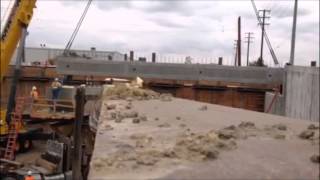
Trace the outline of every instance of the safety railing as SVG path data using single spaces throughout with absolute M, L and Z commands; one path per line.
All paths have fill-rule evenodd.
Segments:
M 40 118 L 47 119 L 54 118 L 69 119 L 74 117 L 74 113 L 75 107 L 74 102 L 71 100 L 65 100 L 59 99 L 55 100 L 41 97 L 43 98 L 41 98 L 33 99 L 31 106 L 30 116 L 33 118 Z

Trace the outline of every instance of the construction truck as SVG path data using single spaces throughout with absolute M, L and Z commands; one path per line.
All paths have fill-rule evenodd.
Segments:
M 0 58 L 1 68 L 0 75 L 1 87 L 3 84 L 3 78 L 8 71 L 9 65 L 18 44 L 19 42 L 19 47 L 17 50 L 17 59 L 13 76 L 7 108 L 6 109 L 1 102 L 0 126 L 0 143 L 6 147 L 4 154 L 4 158 L 12 160 L 16 151 L 25 151 L 31 148 L 32 144 L 31 137 L 32 134 L 39 131 L 27 130 L 25 124 L 22 120 L 23 107 L 26 106 L 27 100 L 23 98 L 16 99 L 16 86 L 19 76 L 22 56 L 27 29 L 33 15 L 33 10 L 35 7 L 36 0 L 16 0 L 14 3 L 3 29 L 1 33 L 1 60 Z M 1 95 L 1 101 L 8 98 Z

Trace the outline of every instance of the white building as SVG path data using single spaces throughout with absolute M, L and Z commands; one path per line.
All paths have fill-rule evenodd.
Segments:
M 63 54 L 64 50 L 65 49 L 58 49 L 50 48 L 42 47 L 44 48 L 30 47 L 26 47 L 25 50 L 25 61 L 23 64 L 27 65 L 31 65 L 32 63 L 45 64 L 49 60 L 53 60 L 58 56 Z M 109 61 L 109 60 L 116 61 L 124 61 L 125 55 L 120 53 L 116 51 L 96 51 L 95 47 L 90 49 L 92 50 L 71 50 L 71 51 L 76 53 L 78 56 L 83 57 L 92 58 Z M 11 64 L 15 63 L 16 57 L 16 51 L 11 61 Z

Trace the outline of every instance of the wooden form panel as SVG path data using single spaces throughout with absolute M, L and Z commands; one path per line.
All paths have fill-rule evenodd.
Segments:
M 264 91 L 258 91 L 250 90 L 250 92 L 241 90 L 237 88 L 215 89 L 202 89 L 191 87 L 184 87 L 168 88 L 153 86 L 150 88 L 161 93 L 167 92 L 171 93 L 175 96 L 181 98 L 194 100 L 209 103 L 222 105 L 232 107 L 245 109 L 262 112 L 264 111 Z
M 277 85 L 268 84 L 270 85 L 256 84 L 248 84 L 234 83 L 232 84 L 224 82 L 204 81 L 190 81 L 176 80 L 154 79 L 145 79 L 144 83 L 146 87 L 162 93 L 170 93 L 177 97 L 210 103 L 258 111 L 264 111 L 264 92 L 272 90 L 270 89 Z M 38 87 L 41 96 L 45 96 L 46 90 L 50 85 L 53 78 L 58 76 L 54 67 L 42 67 L 26 66 L 22 68 L 22 77 L 18 84 L 17 93 L 18 96 L 28 96 L 33 85 Z M 9 94 L 10 82 L 10 78 L 5 78 L 4 82 L 1 88 L 2 97 L 5 97 L 0 101 L 6 101 Z M 85 82 L 87 76 L 80 75 L 78 76 L 73 76 L 74 80 Z M 102 83 L 106 77 L 100 76 L 94 76 L 92 81 L 98 81 Z M 12 65 L 7 75 L 9 76 L 12 72 L 13 67 Z M 246 88 L 246 90 L 242 89 Z

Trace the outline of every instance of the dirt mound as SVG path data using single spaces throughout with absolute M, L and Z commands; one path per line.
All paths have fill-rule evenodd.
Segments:
M 109 87 L 104 91 L 103 96 L 106 99 L 113 99 L 111 100 L 122 99 L 126 100 L 130 98 L 131 98 L 135 100 L 141 100 L 158 99 L 160 95 L 159 93 L 150 90 L 138 88 L 136 87 L 132 87 L 124 85 L 116 85 L 113 87 Z
M 276 124 L 272 126 L 272 128 L 277 129 L 282 131 L 286 131 L 287 130 L 287 126 L 281 123 L 277 124 Z
M 163 93 L 165 94 L 161 94 L 159 97 L 160 100 L 166 102 L 172 101 L 172 95 L 167 93 Z
M 199 108 L 200 111 L 204 111 L 208 110 L 208 109 L 207 105 L 204 105 Z
M 311 156 L 310 159 L 312 162 L 316 163 L 320 163 L 320 155 L 319 154 L 315 154 Z
M 299 135 L 300 138 L 303 139 L 311 141 L 312 145 L 314 145 L 319 146 L 320 144 L 320 136 L 319 127 L 313 124 L 312 124 L 308 126 L 306 130 L 302 131 Z
M 144 134 L 139 133 L 131 135 L 129 138 L 135 142 L 135 147 L 128 144 L 121 144 L 115 147 L 118 149 L 112 153 L 108 154 L 108 156 L 104 158 L 97 158 L 92 161 L 94 169 L 98 171 L 105 170 L 109 170 L 113 171 L 118 169 L 122 170 L 125 168 L 132 167 L 137 168 L 140 166 L 152 166 L 156 165 L 160 161 L 165 159 L 169 160 L 172 159 L 179 160 L 198 161 L 202 161 L 216 159 L 222 151 L 231 150 L 237 148 L 236 142 L 232 140 L 223 140 L 219 138 L 217 134 L 213 131 L 208 132 L 203 134 L 201 133 L 196 134 L 186 131 L 186 132 L 178 136 L 175 144 L 171 147 L 161 149 L 153 147 L 152 142 L 153 142 L 153 138 Z
M 131 110 L 127 110 L 128 109 L 124 110 L 117 110 L 108 112 L 108 118 L 106 119 L 112 120 L 116 120 L 114 121 L 119 123 L 123 121 L 122 120 L 126 119 L 139 118 L 139 115 L 137 111 Z M 144 116 L 143 118 L 145 118 Z
M 312 139 L 314 136 L 315 132 L 311 130 L 306 130 L 302 132 L 301 132 L 299 136 L 301 139 Z
M 287 126 L 283 124 L 279 123 L 281 124 L 268 125 L 261 129 L 255 126 L 255 124 L 251 122 L 241 122 L 238 126 L 232 125 L 226 127 L 222 129 L 217 132 L 219 138 L 227 140 L 230 139 L 246 139 L 249 137 L 263 136 L 267 137 L 271 137 L 275 139 L 286 139 L 286 135 L 285 133 L 287 130 Z
M 182 159 L 190 160 L 194 161 L 213 159 L 217 158 L 221 150 L 230 150 L 236 148 L 236 142 L 232 140 L 227 140 L 221 139 L 217 136 L 219 135 L 213 131 L 204 134 L 199 133 L 199 134 L 190 133 L 186 132 L 186 133 L 177 138 L 177 140 L 172 152 L 168 154 L 170 154 L 175 157 Z
M 318 126 L 314 124 L 310 124 L 307 129 L 311 130 L 315 130 L 319 129 L 319 126 Z
M 255 124 L 251 122 L 241 122 L 238 126 L 232 125 L 226 127 L 218 131 L 217 133 L 219 137 L 219 138 L 227 140 L 230 139 L 245 139 L 252 136 L 257 136 L 259 129 L 255 127 Z
M 278 139 L 281 140 L 286 139 L 286 134 L 285 134 L 288 129 L 286 125 L 281 123 L 277 124 L 275 124 L 270 126 L 270 125 L 265 126 L 263 130 L 261 130 L 261 133 L 265 134 L 265 135 L 273 137 L 274 139 Z
M 163 128 L 168 128 L 172 126 L 168 123 L 162 123 L 164 124 L 159 124 L 158 127 Z
M 240 128 L 255 128 L 255 124 L 252 122 L 242 122 L 237 126 Z

